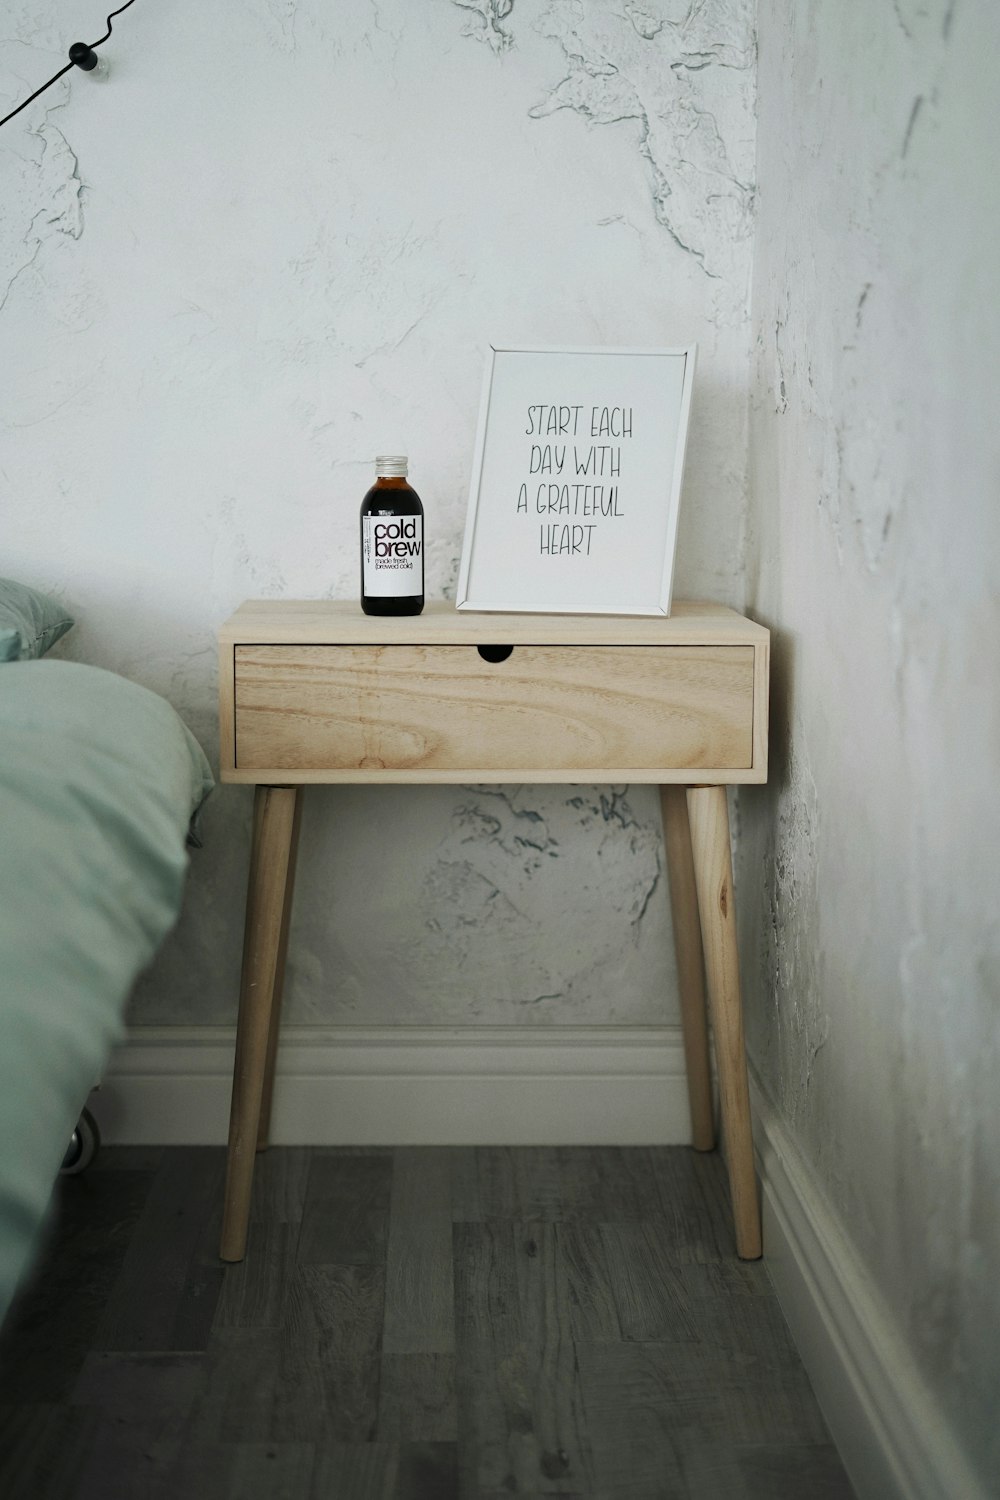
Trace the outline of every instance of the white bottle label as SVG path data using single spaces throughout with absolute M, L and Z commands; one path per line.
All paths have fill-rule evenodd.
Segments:
M 422 578 L 422 517 L 411 515 L 380 516 L 369 515 L 362 518 L 363 590 L 366 595 L 379 597 L 420 595 L 423 591 Z

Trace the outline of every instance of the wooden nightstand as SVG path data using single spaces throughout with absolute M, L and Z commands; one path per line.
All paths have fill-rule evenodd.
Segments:
M 671 618 L 472 614 L 432 602 L 419 617 L 366 617 L 353 602 L 252 601 L 242 605 L 220 630 L 221 777 L 256 786 L 221 1258 L 240 1261 L 245 1251 L 255 1152 L 267 1144 L 302 786 L 311 783 L 653 782 L 660 784 L 676 946 L 694 1147 L 712 1149 L 714 1133 L 705 997 L 707 977 L 737 1250 L 744 1259 L 761 1255 L 740 995 L 726 785 L 766 781 L 769 632 L 721 605 L 676 602 Z

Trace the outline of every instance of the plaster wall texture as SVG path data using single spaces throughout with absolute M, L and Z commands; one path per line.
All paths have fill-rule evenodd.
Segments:
M 454 596 L 485 350 L 490 342 L 700 346 L 675 592 L 740 603 L 745 492 L 754 79 L 752 0 L 631 0 L 622 7 L 602 0 L 348 0 L 232 0 L 183 11 L 141 2 L 115 20 L 106 81 L 68 75 L 0 132 L 1 570 L 56 592 L 79 618 L 60 650 L 139 680 L 170 698 L 212 753 L 217 742 L 214 630 L 243 597 L 358 597 L 357 515 L 376 451 L 406 450 L 428 514 L 427 595 Z M 462 788 L 309 791 L 285 1003 L 297 1023 L 650 1024 L 677 1018 L 657 794 L 650 788 Z M 251 793 L 224 787 L 209 802 L 180 927 L 133 997 L 134 1022 L 226 1023 L 236 1010 Z M 0 39 L 0 115 L 62 65 L 69 42 L 103 32 L 103 8 L 13 0 Z
M 758 204 L 752 313 L 754 333 L 747 566 L 749 611 L 774 627 L 773 777 L 767 788 L 741 793 L 741 920 L 748 1040 L 752 1060 L 902 1333 L 915 1362 L 993 1494 L 1000 1463 L 995 1393 L 1000 1389 L 1000 1113 L 996 1107 L 1000 1058 L 1000 922 L 996 900 L 996 776 L 1000 755 L 997 643 L 1000 638 L 997 373 L 1000 368 L 996 259 L 1000 233 L 994 69 L 1000 50 L 1000 10 L 987 0 L 858 7 L 811 0 L 793 6 L 762 0 L 758 21 Z

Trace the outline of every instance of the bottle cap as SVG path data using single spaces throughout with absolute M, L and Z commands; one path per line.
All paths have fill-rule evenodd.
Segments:
M 404 455 L 378 455 L 375 460 L 376 477 L 406 477 L 408 472 L 408 458 Z

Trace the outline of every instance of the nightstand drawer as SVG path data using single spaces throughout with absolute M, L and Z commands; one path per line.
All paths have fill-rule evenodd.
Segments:
M 331 771 L 338 778 L 435 780 L 461 773 L 509 779 L 664 779 L 663 771 L 749 772 L 753 765 L 754 650 L 752 646 L 618 646 L 516 645 L 505 661 L 487 662 L 475 645 L 324 645 L 234 645 L 235 770 L 239 773 L 267 771 L 309 781 Z

